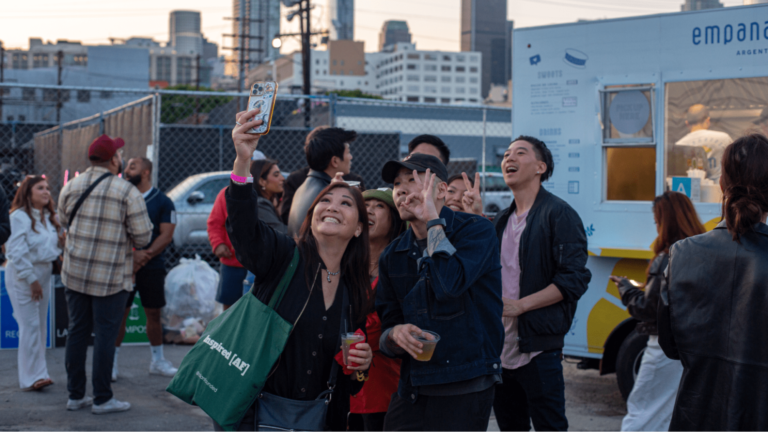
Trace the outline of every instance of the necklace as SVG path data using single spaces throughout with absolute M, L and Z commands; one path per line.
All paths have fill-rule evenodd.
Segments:
M 327 280 L 330 284 L 331 280 L 331 276 L 334 276 L 339 275 L 340 271 L 340 270 L 334 273 L 335 272 L 331 272 L 326 269 L 327 275 Z

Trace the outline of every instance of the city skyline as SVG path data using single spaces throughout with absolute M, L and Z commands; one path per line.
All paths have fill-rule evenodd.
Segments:
M 27 48 L 30 36 L 54 42 L 58 39 L 76 40 L 88 45 L 109 44 L 109 38 L 128 38 L 134 36 L 151 37 L 160 42 L 167 41 L 169 16 L 171 10 L 187 10 L 200 11 L 202 16 L 202 32 L 210 41 L 219 44 L 221 54 L 227 51 L 220 48 L 233 46 L 230 38 L 223 39 L 222 34 L 231 32 L 232 22 L 223 19 L 232 15 L 232 1 L 222 1 L 220 5 L 212 6 L 210 1 L 196 0 L 165 0 L 159 6 L 156 1 L 137 0 L 128 8 L 124 3 L 116 4 L 105 3 L 97 5 L 83 0 L 74 0 L 65 8 L 62 3 L 49 0 L 38 0 L 33 7 L 23 3 L 7 6 L 0 18 L 0 38 L 6 49 Z M 355 0 L 355 40 L 364 41 L 366 51 L 371 52 L 378 48 L 378 38 L 383 22 L 389 20 L 403 20 L 408 22 L 413 38 L 419 49 L 427 50 L 460 51 L 460 30 L 461 0 L 391 0 L 386 3 L 374 0 Z M 628 0 L 521 0 L 508 3 L 507 19 L 515 21 L 516 28 L 571 22 L 581 19 L 614 18 L 672 12 L 679 12 L 682 0 L 649 0 L 640 5 Z M 313 30 L 324 29 L 327 11 L 326 2 L 321 1 L 313 11 Z M 298 37 L 285 40 L 281 52 L 285 54 L 300 48 Z M 298 21 L 287 22 L 283 16 L 280 30 L 285 33 L 298 32 Z M 741 5 L 744 0 L 722 0 L 726 7 Z

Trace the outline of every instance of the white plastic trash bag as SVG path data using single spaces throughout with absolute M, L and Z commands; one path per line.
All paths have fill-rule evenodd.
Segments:
M 168 329 L 181 330 L 185 319 L 194 318 L 206 324 L 216 317 L 217 305 L 215 298 L 219 281 L 219 274 L 197 254 L 194 259 L 182 258 L 179 264 L 168 273 L 165 280 L 165 289 L 166 305 L 163 310 L 164 326 Z

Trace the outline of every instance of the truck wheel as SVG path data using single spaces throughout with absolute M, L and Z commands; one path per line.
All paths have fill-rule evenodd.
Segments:
M 623 341 L 619 350 L 616 360 L 616 371 L 618 384 L 622 397 L 626 400 L 630 394 L 640 368 L 642 357 L 647 346 L 648 336 L 640 334 L 635 330 L 632 330 Z

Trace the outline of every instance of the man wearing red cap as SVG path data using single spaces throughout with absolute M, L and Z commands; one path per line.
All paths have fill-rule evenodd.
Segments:
M 61 277 L 66 290 L 69 320 L 65 359 L 68 378 L 67 386 L 69 393 L 67 410 L 75 410 L 92 405 L 92 413 L 97 414 L 124 411 L 130 409 L 130 403 L 114 399 L 111 388 L 111 372 L 115 350 L 114 342 L 117 336 L 127 298 L 133 289 L 133 248 L 142 248 L 150 242 L 153 226 L 149 218 L 142 194 L 133 185 L 117 176 L 122 170 L 122 157 L 120 149 L 125 144 L 121 138 L 112 139 L 106 135 L 101 135 L 90 145 L 88 153 L 91 167 L 66 185 L 60 194 L 58 214 L 62 225 L 68 229 Z M 86 374 L 85 367 L 88 344 L 91 332 L 95 335 L 93 353 L 93 398 L 86 396 Z

